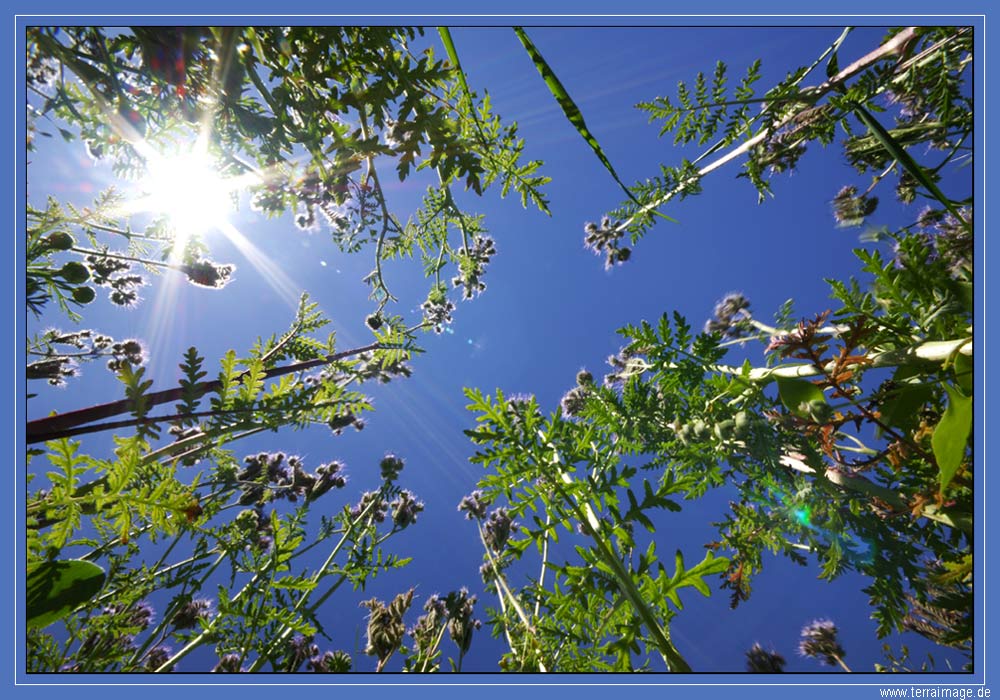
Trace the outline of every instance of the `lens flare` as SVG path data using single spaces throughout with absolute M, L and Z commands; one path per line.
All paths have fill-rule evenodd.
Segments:
M 149 211 L 167 215 L 181 237 L 223 226 L 233 208 L 232 195 L 235 190 L 234 183 L 223 177 L 206 154 L 195 151 L 151 159 L 143 186 L 148 193 L 143 207 Z

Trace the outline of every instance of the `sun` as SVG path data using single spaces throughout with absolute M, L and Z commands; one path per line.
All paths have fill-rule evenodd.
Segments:
M 233 210 L 233 195 L 244 185 L 235 178 L 226 178 L 212 162 L 207 154 L 197 149 L 171 154 L 150 154 L 147 158 L 147 173 L 141 184 L 144 195 L 141 202 L 141 209 L 149 212 L 165 215 L 175 227 L 177 239 L 185 239 L 191 235 L 225 227 Z

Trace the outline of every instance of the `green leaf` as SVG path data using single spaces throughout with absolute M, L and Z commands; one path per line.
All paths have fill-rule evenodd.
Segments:
M 964 394 L 971 397 L 973 393 L 973 361 L 971 357 L 960 353 L 956 353 L 954 361 L 954 368 L 956 379 L 958 386 Z
M 881 422 L 887 425 L 903 429 L 907 431 L 916 426 L 919 416 L 919 410 L 932 398 L 934 391 L 930 385 L 922 383 L 916 384 L 904 384 L 885 401 L 881 408 Z
M 438 27 L 439 35 L 445 48 L 452 66 L 455 70 L 464 94 L 469 100 L 470 105 L 472 104 L 471 93 L 467 83 L 466 77 L 461 65 L 449 28 L 445 27 Z M 473 119 L 478 120 L 475 110 L 472 110 Z
M 43 562 L 28 573 L 26 603 L 28 627 L 42 628 L 62 618 L 95 596 L 103 586 L 105 579 L 105 572 L 100 566 L 87 561 L 73 560 Z
M 935 458 L 938 464 L 940 482 L 942 491 L 947 487 L 962 464 L 972 423 L 972 398 L 964 396 L 958 389 L 945 385 L 949 400 L 948 405 L 932 436 L 932 446 Z
M 806 380 L 776 376 L 780 400 L 787 410 L 801 417 L 808 417 L 809 413 L 803 408 L 803 404 L 807 405 L 815 401 L 826 403 L 825 397 L 821 389 L 816 385 Z
M 826 66 L 826 72 L 827 78 L 832 78 L 838 74 L 839 70 L 839 65 L 837 53 L 835 49 L 831 54 Z
M 861 105 L 857 104 L 854 109 L 859 118 L 869 129 L 875 137 L 892 157 L 921 185 L 936 198 L 963 227 L 969 235 L 973 235 L 971 223 L 962 217 L 950 199 L 945 196 L 928 174 L 909 154 L 901 144 Z
M 587 126 L 582 113 L 573 100 L 566 89 L 525 32 L 522 27 L 514 26 L 514 31 L 529 55 L 536 68 L 563 111 L 565 116 L 591 148 L 597 157 L 631 201 L 640 207 L 644 207 L 621 180 L 603 151 L 599 143 Z M 652 213 L 676 223 L 674 219 L 654 210 Z
M 311 591 L 316 587 L 317 583 L 306 577 L 287 575 L 275 579 L 271 584 L 274 588 L 295 590 L 300 591 Z
M 971 554 L 965 554 L 958 562 L 943 562 L 941 571 L 930 576 L 930 580 L 937 585 L 944 585 L 961 584 L 967 582 L 971 579 L 973 572 L 973 559 Z
M 675 571 L 673 576 L 667 581 L 664 593 L 678 609 L 684 608 L 676 591 L 685 586 L 693 586 L 707 598 L 711 595 L 710 587 L 701 579 L 705 576 L 723 573 L 728 569 L 728 559 L 721 557 L 717 557 L 709 550 L 704 559 L 691 569 L 685 569 L 682 552 L 677 550 L 675 556 Z

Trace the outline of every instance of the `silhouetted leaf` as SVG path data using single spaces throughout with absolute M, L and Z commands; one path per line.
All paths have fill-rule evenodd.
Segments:
M 28 573 L 26 603 L 28 627 L 42 628 L 60 619 L 74 610 L 97 594 L 103 586 L 105 579 L 105 572 L 101 567 L 88 561 L 74 560 L 42 562 Z

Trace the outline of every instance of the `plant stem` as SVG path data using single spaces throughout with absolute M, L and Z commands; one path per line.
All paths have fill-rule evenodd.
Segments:
M 149 425 L 182 419 L 217 417 L 235 414 L 278 413 L 288 413 L 288 409 L 263 406 L 250 406 L 246 407 L 174 414 L 159 416 L 146 416 L 126 420 L 114 421 L 82 426 L 54 432 L 47 439 L 56 439 L 142 425 Z M 338 405 L 340 401 L 310 403 L 309 408 L 315 408 Z
M 540 652 L 540 647 L 535 636 L 535 629 L 522 607 L 507 585 L 497 563 L 485 538 L 481 523 L 477 521 L 477 526 L 480 538 L 494 572 L 494 578 L 498 587 L 498 593 L 502 593 L 501 598 L 501 607 L 504 595 L 508 599 L 524 626 L 529 638 Z M 543 673 L 548 671 L 540 657 L 538 663 L 539 668 Z M 514 652 L 513 642 L 508 635 L 508 640 Z
M 382 297 L 378 299 L 379 305 L 376 313 L 380 313 L 389 301 L 397 301 L 396 297 L 389 291 L 384 279 L 381 264 L 385 238 L 391 224 L 393 224 L 398 232 L 399 226 L 394 221 L 387 208 L 375 165 L 373 156 L 369 154 L 366 159 L 367 165 L 366 179 L 371 177 L 381 209 L 382 227 L 377 240 L 375 254 L 375 291 L 381 291 Z M 358 109 L 363 135 L 366 140 L 370 138 L 369 128 L 364 108 Z
M 541 564 L 538 582 L 539 589 L 544 588 L 544 580 L 548 564 L 549 536 L 549 528 L 551 524 L 551 514 L 546 510 L 545 532 L 541 557 Z M 541 597 L 536 600 L 534 612 L 534 617 L 538 618 L 540 611 Z
M 575 501 L 557 485 L 556 486 L 565 501 L 587 524 L 598 555 L 612 571 L 620 591 L 630 602 L 634 610 L 651 634 L 656 647 L 670 671 L 677 672 L 691 672 L 690 667 L 669 639 L 667 633 L 661 626 L 619 558 L 611 550 L 602 534 L 601 524 L 588 501 Z M 560 480 L 567 486 L 572 486 L 574 481 L 564 468 L 557 448 L 548 439 L 544 432 L 539 429 L 538 434 L 543 444 L 553 451 L 551 465 L 556 468 Z
M 312 592 L 321 579 L 329 573 L 328 569 L 340 551 L 347 542 L 357 525 L 365 519 L 371 511 L 383 498 L 384 494 L 380 492 L 379 497 L 371 499 L 364 510 L 352 521 L 350 526 L 330 552 L 328 556 L 321 566 L 317 568 L 310 580 L 311 587 L 304 590 L 292 609 L 292 613 L 298 613 L 308 600 Z M 289 637 L 292 631 L 291 627 L 285 626 L 283 630 L 270 642 L 265 650 L 250 667 L 249 672 L 254 672 L 260 669 L 277 645 Z
M 682 182 L 675 188 L 652 202 L 641 207 L 630 217 L 619 224 L 618 229 L 623 231 L 640 216 L 654 211 L 678 194 L 686 187 L 744 154 L 789 123 L 798 114 L 793 110 L 770 127 L 762 130 L 713 162 L 699 169 L 696 176 Z M 800 96 L 814 103 L 822 96 L 841 86 L 849 79 L 879 61 L 898 52 L 915 37 L 916 27 L 907 27 L 886 43 L 854 62 L 820 85 L 802 89 Z
M 135 402 L 129 399 L 125 399 L 34 420 L 27 423 L 26 440 L 29 445 L 51 439 L 60 431 L 86 424 L 105 418 L 135 410 Z M 377 342 L 364 346 L 328 355 L 324 357 L 271 369 L 264 373 L 263 380 L 327 365 L 345 358 L 371 351 L 385 349 L 383 344 Z M 224 384 L 219 379 L 202 382 L 187 390 L 181 387 L 150 393 L 143 396 L 144 404 L 147 409 L 160 404 L 181 400 L 186 391 L 193 391 L 199 395 L 218 390 Z

